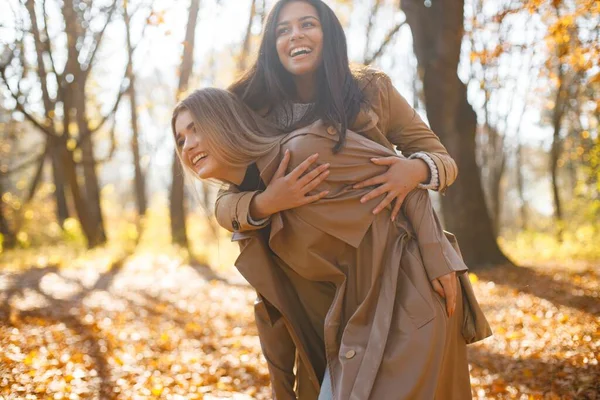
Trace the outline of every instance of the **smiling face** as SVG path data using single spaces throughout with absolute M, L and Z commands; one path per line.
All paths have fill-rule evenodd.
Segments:
M 196 127 L 191 114 L 187 109 L 183 109 L 176 117 L 175 126 L 175 142 L 183 164 L 191 170 L 195 175 L 201 179 L 216 179 L 223 180 L 228 176 L 227 172 L 228 168 L 211 155 L 205 140 L 196 131 Z
M 307 2 L 299 0 L 290 2 L 281 9 L 277 22 L 276 31 L 276 47 L 279 59 L 286 70 L 293 75 L 297 77 L 312 75 L 316 72 L 322 61 L 323 33 L 317 10 Z

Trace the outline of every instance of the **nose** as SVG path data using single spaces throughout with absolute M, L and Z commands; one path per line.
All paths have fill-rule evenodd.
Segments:
M 182 149 L 182 153 L 185 154 L 193 150 L 198 146 L 199 140 L 196 136 L 195 134 L 188 134 L 190 135 L 186 135 L 185 141 Z
M 301 32 L 298 28 L 294 27 L 292 31 L 292 36 L 291 34 L 290 40 L 293 41 L 297 39 L 301 39 L 304 38 L 304 33 Z

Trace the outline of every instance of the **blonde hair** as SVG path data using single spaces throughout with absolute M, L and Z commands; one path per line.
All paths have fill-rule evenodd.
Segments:
M 178 104 L 173 111 L 172 122 L 173 137 L 176 136 L 175 122 L 179 114 L 185 110 L 189 111 L 196 128 L 196 134 L 201 136 L 206 142 L 212 156 L 221 162 L 232 167 L 243 167 L 248 165 L 265 155 L 275 147 L 283 139 L 283 134 L 271 123 L 252 110 L 233 94 L 225 90 L 214 88 L 204 88 L 193 92 Z M 177 153 L 181 161 L 180 150 L 176 145 Z

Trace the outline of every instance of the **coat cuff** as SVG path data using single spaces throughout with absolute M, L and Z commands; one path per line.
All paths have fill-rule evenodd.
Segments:
M 239 198 L 232 210 L 231 219 L 231 223 L 232 227 L 235 232 L 253 230 L 259 229 L 267 226 L 270 221 L 270 217 L 255 222 L 250 216 L 250 203 L 255 196 L 262 191 L 253 191 L 251 192 L 244 192 Z
M 444 234 L 439 243 L 421 243 L 419 245 L 426 271 L 431 281 L 449 273 L 454 272 L 461 274 L 469 270 L 463 261 L 458 244 L 454 235 L 444 230 Z

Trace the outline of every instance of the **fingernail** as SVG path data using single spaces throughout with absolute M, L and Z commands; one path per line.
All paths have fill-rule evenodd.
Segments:
M 360 201 L 362 203 L 364 203 L 366 200 L 363 198 L 361 198 Z

